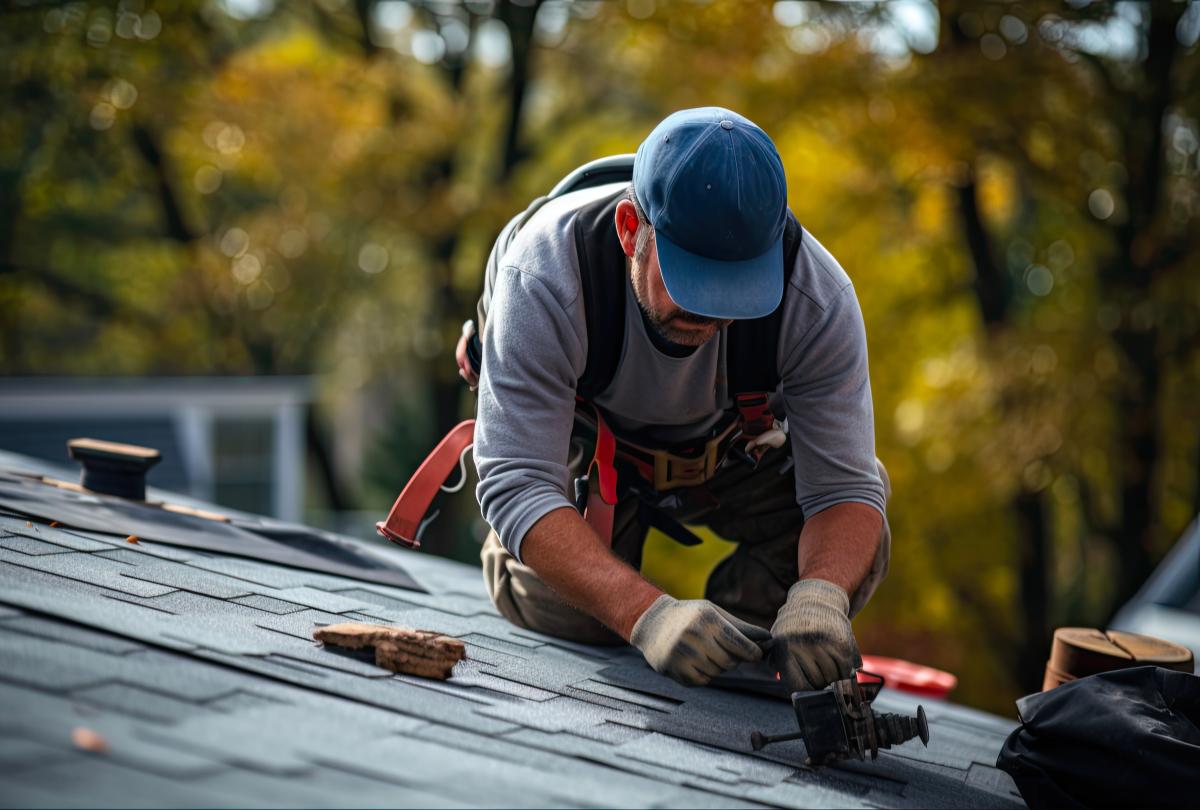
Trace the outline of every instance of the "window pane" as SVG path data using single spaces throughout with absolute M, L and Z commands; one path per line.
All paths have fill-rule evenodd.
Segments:
M 215 475 L 214 498 L 217 503 L 237 509 L 267 515 L 272 514 L 272 460 L 274 440 L 273 422 L 268 417 L 258 418 L 217 418 L 214 423 L 214 468 Z

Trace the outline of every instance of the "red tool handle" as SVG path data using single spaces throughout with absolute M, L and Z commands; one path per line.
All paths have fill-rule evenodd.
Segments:
M 913 694 L 944 699 L 957 685 L 957 677 L 951 673 L 900 659 L 879 656 L 863 655 L 863 667 L 871 672 L 884 676 L 888 687 Z M 860 670 L 860 680 L 864 681 L 863 674 Z
M 473 443 L 475 420 L 471 419 L 461 423 L 448 433 L 424 461 L 406 485 L 392 507 L 386 520 L 375 525 L 379 534 L 393 542 L 406 547 L 419 548 L 417 533 L 421 522 L 441 487 L 458 464 L 464 450 Z

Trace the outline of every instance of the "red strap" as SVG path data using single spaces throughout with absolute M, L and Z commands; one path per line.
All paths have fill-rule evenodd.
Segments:
M 448 433 L 429 455 L 410 479 L 395 502 L 386 520 L 375 525 L 379 534 L 397 544 L 412 548 L 421 547 L 417 535 L 421 522 L 441 487 L 458 464 L 464 450 L 473 443 L 475 420 L 471 419 L 461 423 Z
M 398 545 L 419 549 L 418 530 L 440 488 L 457 465 L 464 450 L 473 443 L 475 420 L 465 420 L 446 435 L 414 473 L 395 502 L 386 520 L 375 524 L 379 534 Z M 616 444 L 614 435 L 597 410 L 593 408 L 596 424 L 596 447 L 589 469 L 590 492 L 585 509 L 584 518 L 603 540 L 611 546 L 614 508 L 617 502 L 617 479 L 614 463 Z
M 769 395 L 765 392 L 750 392 L 736 395 L 735 400 L 741 422 L 741 431 L 744 436 L 753 437 L 760 435 L 773 427 L 774 423 L 774 415 L 769 405 Z
M 615 437 L 597 409 L 592 408 L 596 423 L 596 438 L 594 455 L 588 469 L 590 490 L 584 514 L 584 518 L 598 535 L 611 547 L 614 512 L 614 508 L 617 502 L 617 479 L 614 463 L 616 444 Z

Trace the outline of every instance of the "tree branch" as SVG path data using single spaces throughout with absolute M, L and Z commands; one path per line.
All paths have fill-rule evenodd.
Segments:
M 182 244 L 190 244 L 201 236 L 187 221 L 180 204 L 171 179 L 168 175 L 163 155 L 155 135 L 145 123 L 139 122 L 132 127 L 133 142 L 138 152 L 154 174 L 156 188 L 165 221 L 167 235 L 172 239 Z
M 984 324 L 991 332 L 1005 324 L 1011 299 L 1009 287 L 1003 271 L 996 262 L 990 237 L 983 222 L 979 208 L 977 184 L 972 167 L 966 180 L 955 188 L 964 235 L 974 269 L 973 288 Z

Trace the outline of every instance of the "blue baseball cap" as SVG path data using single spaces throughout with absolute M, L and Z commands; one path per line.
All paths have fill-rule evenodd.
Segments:
M 672 300 L 687 312 L 718 319 L 746 319 L 767 316 L 781 304 L 784 286 L 783 235 L 787 218 L 786 183 L 782 162 L 773 142 L 762 129 L 741 115 L 717 106 L 677 111 L 662 121 L 638 148 L 634 162 L 633 179 L 635 194 L 654 230 L 663 281 Z

